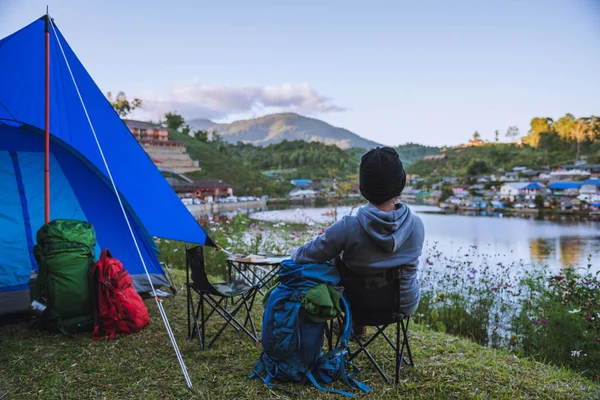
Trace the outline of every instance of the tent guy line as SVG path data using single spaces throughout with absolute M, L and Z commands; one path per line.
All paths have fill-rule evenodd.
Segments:
M 129 220 L 120 195 L 107 162 L 101 145 L 96 134 L 95 130 L 82 97 L 80 91 L 61 43 L 60 39 L 57 34 L 53 20 L 47 12 L 46 16 L 49 22 L 60 49 L 81 104 L 93 135 L 111 183 L 132 238 L 152 291 L 155 300 L 176 355 L 186 382 L 189 388 L 193 387 L 190 377 L 171 328 L 165 311 L 163 307 L 162 303 L 157 294 L 148 270 Z

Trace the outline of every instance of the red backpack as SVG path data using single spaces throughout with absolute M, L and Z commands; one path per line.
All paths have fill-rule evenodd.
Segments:
M 149 323 L 149 318 L 146 306 L 134 287 L 130 276 L 118 259 L 113 258 L 109 250 L 103 249 L 99 260 L 95 265 L 92 272 L 92 281 L 96 303 L 96 314 L 93 339 L 98 340 L 114 338 L 117 333 L 134 333 L 139 331 Z

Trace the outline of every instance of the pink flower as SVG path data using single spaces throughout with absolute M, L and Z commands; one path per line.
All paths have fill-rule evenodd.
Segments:
M 540 319 L 539 322 L 545 324 L 549 324 L 549 321 L 545 319 Z

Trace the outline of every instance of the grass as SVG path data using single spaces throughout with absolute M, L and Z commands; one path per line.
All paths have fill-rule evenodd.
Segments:
M 43 399 L 248 399 L 287 398 L 284 393 L 271 390 L 259 380 L 249 380 L 248 376 L 261 348 L 228 329 L 209 351 L 201 351 L 196 342 L 186 340 L 186 304 L 184 292 L 163 301 L 194 386 L 192 390 L 187 389 L 153 299 L 146 301 L 151 317 L 151 324 L 140 333 L 105 342 L 92 341 L 89 333 L 70 338 L 28 329 L 25 323 L 0 326 L 0 399 L 38 398 Z M 572 371 L 517 357 L 501 351 L 480 346 L 469 340 L 429 330 L 423 326 L 413 325 L 409 334 L 416 367 L 402 369 L 400 385 L 387 386 L 363 357 L 356 362 L 362 370 L 360 379 L 373 387 L 373 393 L 359 397 L 378 398 L 510 399 L 589 399 L 600 398 L 600 386 Z M 321 392 L 311 386 L 296 385 L 292 388 L 304 398 L 326 399 L 339 397 Z M 375 357 L 384 361 L 384 367 L 391 371 L 393 358 L 383 342 L 374 351 Z M 183 271 L 173 271 L 177 287 L 181 288 L 184 276 Z M 260 323 L 261 306 L 259 300 L 255 304 L 256 321 Z

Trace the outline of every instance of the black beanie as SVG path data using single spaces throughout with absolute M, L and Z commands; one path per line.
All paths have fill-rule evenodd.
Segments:
M 377 147 L 364 154 L 361 159 L 359 181 L 361 194 L 369 201 L 375 204 L 380 204 L 392 199 L 400 195 L 406 184 L 406 174 L 398 154 L 393 148 L 387 147 Z

